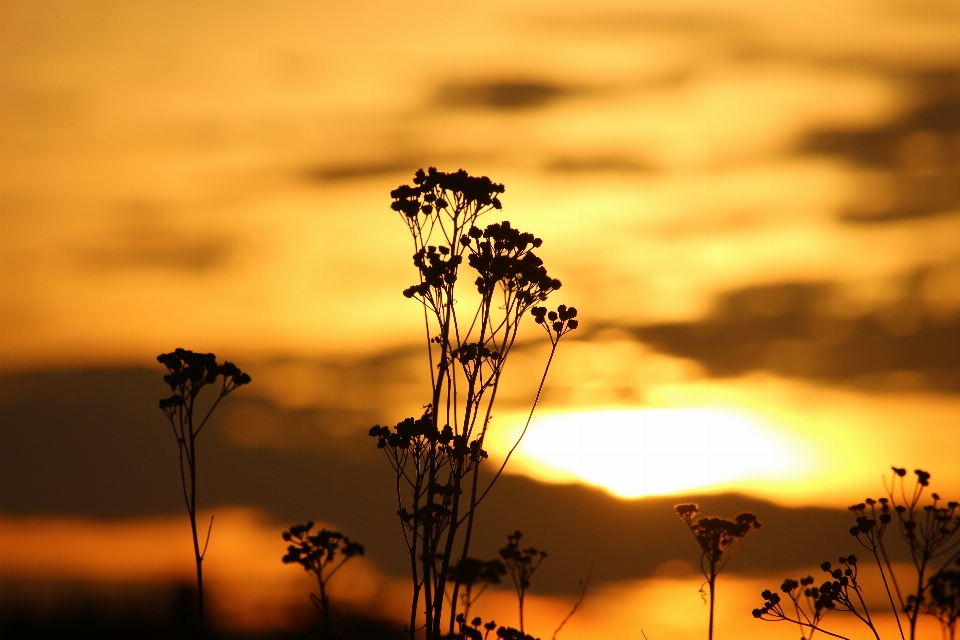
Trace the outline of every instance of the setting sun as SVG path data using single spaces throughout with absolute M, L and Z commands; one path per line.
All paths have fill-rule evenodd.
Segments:
M 762 477 L 768 480 L 784 481 L 799 468 L 797 457 L 788 439 L 745 412 L 708 408 L 654 408 L 650 409 L 622 409 L 546 414 L 534 419 L 516 452 L 516 462 L 537 476 L 559 481 L 576 480 L 602 487 L 616 495 L 629 498 L 694 490 L 719 491 L 749 480 Z

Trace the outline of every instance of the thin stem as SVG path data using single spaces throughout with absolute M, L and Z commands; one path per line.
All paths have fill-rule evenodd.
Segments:
M 800 620 L 799 618 L 795 620 L 783 615 L 783 621 L 791 622 L 803 627 L 807 627 L 814 631 L 819 631 L 827 635 L 843 640 L 850 640 L 850 638 L 829 631 L 813 624 Z
M 901 639 L 904 640 L 904 634 L 899 616 L 896 605 L 893 600 L 893 596 L 891 591 L 880 559 L 876 552 L 876 547 L 874 547 L 873 554 L 877 562 L 884 585 L 892 608 L 894 613 Z
M 553 358 L 555 354 L 558 342 L 554 342 L 546 365 L 531 408 L 521 434 L 511 448 L 497 472 L 485 490 L 477 500 L 475 506 L 479 504 L 487 495 L 504 470 L 509 460 L 527 432 L 535 410 L 539 401 Z
M 214 515 L 211 515 L 210 524 L 209 522 L 208 531 L 203 550 L 201 554 L 201 559 L 204 559 L 208 547 L 214 519 Z
M 894 570 L 885 549 L 882 537 L 879 542 L 879 547 L 885 563 L 890 574 L 895 590 L 900 607 L 899 608 L 901 611 L 904 607 L 904 602 Z M 894 606 L 895 611 L 898 609 Z
M 583 603 L 592 573 L 593 564 L 591 564 L 586 577 L 583 582 L 579 598 L 578 599 L 571 610 L 555 630 L 551 640 L 556 640 L 556 638 L 559 633 L 572 616 L 579 610 Z
M 708 579 L 710 602 L 709 621 L 708 640 L 712 640 L 713 637 L 714 621 L 715 587 L 716 575 L 713 571 L 713 566 L 711 566 L 711 573 L 709 581 Z

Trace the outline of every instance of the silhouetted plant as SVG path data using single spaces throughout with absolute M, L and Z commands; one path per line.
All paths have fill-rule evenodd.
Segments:
M 330 637 L 330 614 L 329 597 L 327 593 L 327 584 L 332 577 L 350 558 L 364 555 L 363 546 L 351 540 L 340 532 L 322 529 L 314 535 L 309 535 L 314 523 L 310 520 L 305 524 L 291 526 L 289 530 L 283 532 L 282 537 L 289 544 L 287 554 L 281 559 L 285 563 L 297 563 L 317 579 L 320 595 L 309 594 L 311 601 L 323 616 L 325 637 Z
M 761 592 L 765 602 L 761 608 L 754 609 L 752 613 L 755 618 L 771 621 L 786 621 L 798 624 L 801 628 L 802 638 L 812 637 L 813 633 L 818 630 L 828 635 L 839 638 L 847 638 L 825 630 L 818 623 L 828 611 L 850 612 L 864 623 L 878 640 L 879 635 L 866 604 L 861 586 L 857 579 L 858 575 L 858 559 L 854 554 L 838 559 L 841 567 L 835 568 L 828 560 L 821 564 L 821 570 L 829 574 L 832 579 L 824 582 L 818 587 L 812 586 L 814 579 L 809 576 L 798 581 L 786 579 L 780 589 L 791 599 L 797 616 L 793 618 L 780 606 L 781 599 L 779 595 L 768 590 Z M 801 603 L 797 591 L 800 586 L 805 587 L 802 591 L 807 603 Z M 811 629 L 810 637 L 803 634 L 803 629 Z
M 795 623 L 801 627 L 801 640 L 806 640 L 811 637 L 815 631 L 820 629 L 818 625 L 821 619 L 831 610 L 829 596 L 825 599 L 821 596 L 820 587 L 813 586 L 814 578 L 809 575 L 798 580 L 787 578 L 781 586 L 781 591 L 789 597 L 793 605 L 793 611 L 796 617 L 791 618 L 789 612 L 783 609 L 781 595 L 765 589 L 761 594 L 765 601 L 764 605 L 760 608 L 754 609 L 752 613 L 755 618 L 771 621 L 786 621 Z M 810 628 L 810 636 L 806 635 L 806 628 Z M 836 637 L 841 637 L 829 632 L 823 632 Z
M 456 582 L 460 585 L 462 590 L 460 596 L 463 609 L 461 614 L 465 619 L 469 618 L 469 610 L 489 586 L 499 584 L 502 576 L 506 575 L 507 569 L 503 562 L 499 560 L 484 561 L 473 558 L 467 558 L 450 567 L 450 571 Z
M 875 557 L 902 639 L 907 637 L 900 619 L 900 611 L 907 615 L 909 639 L 915 640 L 917 620 L 921 613 L 932 615 L 940 621 L 945 636 L 955 637 L 959 611 L 957 573 L 948 568 L 960 558 L 960 503 L 948 502 L 944 507 L 938 494 L 931 493 L 932 503 L 921 507 L 919 503 L 931 477 L 927 471 L 915 470 L 916 484 L 909 494 L 904 486 L 905 469 L 892 467 L 891 483 L 885 487 L 889 496 L 875 500 L 870 498 L 849 508 L 857 517 L 848 532 Z M 878 636 L 863 602 L 856 578 L 855 556 L 847 556 L 849 566 L 842 571 L 830 568 L 830 562 L 821 566 L 826 571 L 831 572 L 836 581 L 818 587 L 808 587 L 804 593 L 813 599 L 805 613 L 798 608 L 796 617 L 792 618 L 782 609 L 779 596 L 767 590 L 761 594 L 765 601 L 764 607 L 752 610 L 754 617 L 766 620 L 788 620 L 835 637 L 843 637 L 822 628 L 821 619 L 827 610 L 851 611 Z M 895 517 L 900 534 L 909 549 L 916 573 L 915 592 L 904 597 L 886 548 L 885 535 Z M 788 579 L 781 588 L 799 606 L 797 599 L 787 587 L 796 587 L 796 582 Z M 852 587 L 861 605 L 859 611 L 849 594 Z
M 429 401 L 421 418 L 409 418 L 390 428 L 377 425 L 369 430 L 395 470 L 399 520 L 409 553 L 413 594 L 407 634 L 414 640 L 422 596 L 425 640 L 439 640 L 448 581 L 453 583 L 447 633 L 455 633 L 460 583 L 451 567 L 467 560 L 477 507 L 501 474 L 520 440 L 516 442 L 486 487 L 479 486 L 479 469 L 488 458 L 484 446 L 504 367 L 517 336 L 521 318 L 528 310 L 549 335 L 551 350 L 521 438 L 527 429 L 560 339 L 578 326 L 577 309 L 561 305 L 553 312 L 537 305 L 562 284 L 549 275 L 535 251 L 543 242 L 531 234 L 518 231 L 507 220 L 481 228 L 475 225 L 480 215 L 502 207 L 498 197 L 505 188 L 486 177 L 472 177 L 464 171 L 445 173 L 433 169 L 417 171 L 412 185 L 402 185 L 391 192 L 393 210 L 399 212 L 414 241 L 413 261 L 419 273 L 419 281 L 402 292 L 423 305 L 431 383 Z M 475 273 L 476 307 L 464 310 L 468 294 L 454 295 L 464 258 Z
M 475 601 L 486 587 L 492 584 L 499 584 L 501 575 L 510 574 L 518 597 L 520 620 L 520 629 L 509 627 L 498 627 L 497 638 L 524 638 L 536 640 L 531 636 L 525 634 L 524 623 L 524 605 L 525 593 L 531 584 L 530 580 L 548 553 L 532 548 L 520 549 L 519 542 L 523 535 L 519 530 L 508 536 L 507 545 L 498 552 L 502 560 L 481 561 L 470 559 L 461 571 L 458 566 L 455 572 L 463 571 L 458 577 L 467 594 L 471 592 L 473 584 L 483 584 L 483 589 L 472 598 L 465 598 L 465 610 L 457 615 L 456 620 L 459 626 L 459 635 L 453 636 L 459 640 L 470 640 L 481 637 L 478 629 L 483 623 L 481 618 L 475 617 L 467 624 L 469 606 Z M 560 623 L 552 636 L 554 640 L 568 621 L 582 607 L 590 577 L 590 573 L 581 583 L 580 595 L 569 613 Z M 493 621 L 483 626 L 488 633 L 497 627 Z
M 510 627 L 499 626 L 492 620 L 484 624 L 480 617 L 475 617 L 468 624 L 465 614 L 461 613 L 456 616 L 458 627 L 458 635 L 452 636 L 455 640 L 487 640 L 491 632 L 496 628 L 496 638 L 504 640 L 540 640 L 517 629 Z
M 543 560 L 547 556 L 547 552 L 531 547 L 522 550 L 519 545 L 522 535 L 521 531 L 516 531 L 508 536 L 508 544 L 498 552 L 503 559 L 506 568 L 514 583 L 519 603 L 520 632 L 524 632 L 524 602 L 526 590 L 530 587 L 530 579 L 539 567 Z
M 908 494 L 904 485 L 905 469 L 893 467 L 890 485 L 886 487 L 890 503 L 897 520 L 899 530 L 909 549 L 916 573 L 916 590 L 904 602 L 900 592 L 899 583 L 895 582 L 895 590 L 908 619 L 911 640 L 915 639 L 917 619 L 920 613 L 924 613 L 928 600 L 928 593 L 934 583 L 960 556 L 960 504 L 954 500 L 944 505 L 938 493 L 931 493 L 932 502 L 920 508 L 920 502 L 923 492 L 929 485 L 931 474 L 922 470 L 915 470 L 916 482 L 912 491 Z M 929 579 L 925 579 L 932 564 L 939 564 L 931 573 Z M 887 564 L 892 574 L 893 570 L 887 559 Z
M 170 371 L 163 379 L 170 387 L 173 395 L 159 401 L 160 408 L 171 423 L 179 449 L 180 472 L 184 497 L 191 525 L 197 574 L 199 627 L 201 635 L 204 630 L 204 610 L 202 565 L 212 529 L 212 516 L 203 549 L 200 548 L 196 522 L 196 476 L 197 472 L 196 439 L 221 400 L 237 388 L 250 382 L 250 376 L 230 362 L 218 364 L 213 353 L 198 353 L 178 348 L 174 352 L 162 354 L 156 359 Z M 195 420 L 196 402 L 202 389 L 214 384 L 221 379 L 218 395 L 203 415 L 199 423 Z
M 930 588 L 927 597 L 922 605 L 921 611 L 935 617 L 940 621 L 944 637 L 955 640 L 958 624 L 960 620 L 960 571 L 955 570 L 951 571 L 943 571 L 933 576 L 929 582 Z M 960 565 L 960 559 L 956 564 Z
M 716 517 L 706 517 L 693 521 L 699 512 L 698 504 L 677 504 L 675 509 L 679 517 L 687 524 L 697 541 L 701 549 L 700 567 L 708 586 L 710 611 L 709 616 L 708 639 L 713 638 L 716 578 L 739 548 L 748 534 L 762 526 L 752 513 L 746 512 L 740 514 L 733 520 Z

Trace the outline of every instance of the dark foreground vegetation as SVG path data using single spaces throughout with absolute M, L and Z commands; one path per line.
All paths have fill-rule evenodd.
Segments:
M 17 584 L 6 580 L 0 599 L 0 638 L 7 640 L 49 639 L 80 640 L 167 640 L 199 638 L 196 585 L 125 585 L 106 589 L 102 584 L 78 582 L 46 582 L 42 584 Z M 388 640 L 398 637 L 397 625 L 333 606 L 330 615 L 338 631 L 337 637 L 361 640 Z M 204 637 L 216 640 L 295 640 L 322 637 L 324 630 L 321 620 L 317 618 L 297 631 L 241 632 L 227 630 L 219 627 L 216 619 L 207 618 Z M 290 613 L 301 619 L 308 613 L 301 609 Z M 45 595 L 39 599 L 36 594 L 39 588 Z

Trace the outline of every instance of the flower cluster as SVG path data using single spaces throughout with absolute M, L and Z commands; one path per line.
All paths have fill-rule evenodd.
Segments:
M 282 534 L 283 540 L 290 543 L 282 561 L 286 564 L 299 564 L 317 580 L 320 595 L 309 594 L 311 602 L 322 613 L 325 630 L 325 637 L 330 637 L 330 602 L 327 590 L 327 583 L 340 568 L 351 558 L 364 555 L 364 547 L 338 531 L 322 529 L 314 535 L 310 533 L 314 525 L 311 520 L 306 523 L 292 526 Z
M 457 270 L 462 261 L 462 255 L 452 255 L 449 247 L 429 245 L 420 249 L 414 256 L 413 260 L 420 273 L 421 282 L 416 285 L 412 285 L 403 290 L 403 295 L 408 298 L 418 297 L 425 298 L 430 295 L 433 289 L 442 289 L 447 286 L 455 284 L 457 277 Z
M 733 520 L 717 517 L 703 517 L 694 522 L 693 518 L 700 512 L 697 504 L 680 504 L 675 506 L 676 513 L 688 526 L 699 544 L 704 558 L 712 565 L 718 564 L 728 552 L 732 555 L 748 534 L 762 526 L 753 513 L 745 512 L 740 514 Z
M 459 490 L 454 484 L 436 479 L 430 481 L 422 472 L 432 464 L 449 465 L 462 476 L 488 458 L 488 454 L 482 447 L 478 438 L 468 442 L 466 435 L 455 434 L 449 424 L 438 430 L 431 417 L 430 406 L 420 419 L 406 418 L 392 428 L 376 425 L 370 429 L 368 435 L 377 439 L 377 447 L 385 451 L 400 481 L 402 477 L 415 494 L 411 505 L 399 505 L 397 513 L 405 529 L 418 536 L 418 528 L 427 527 L 434 533 L 444 530 L 454 516 L 454 501 L 459 495 Z M 415 477 L 410 477 L 407 470 L 409 461 L 413 469 L 420 470 Z M 436 500 L 421 500 L 428 491 Z
M 496 194 L 504 193 L 504 186 L 493 182 L 485 176 L 475 177 L 468 174 L 463 168 L 454 173 L 442 172 L 431 166 L 426 173 L 422 168 L 416 172 L 412 185 L 402 185 L 389 193 L 394 200 L 390 208 L 409 218 L 416 218 L 419 214 L 430 215 L 436 210 L 445 210 L 451 207 L 461 208 L 471 204 L 478 208 L 490 206 L 499 210 L 502 206 Z
M 491 632 L 496 629 L 495 638 L 502 640 L 541 640 L 512 627 L 497 626 L 496 622 L 492 620 L 486 623 L 479 617 L 474 617 L 468 624 L 465 615 L 461 613 L 457 615 L 456 619 L 459 626 L 459 634 L 455 640 L 487 640 Z M 479 631 L 482 628 L 484 632 Z
M 196 353 L 192 351 L 179 348 L 173 352 L 161 354 L 156 359 L 171 372 L 164 376 L 164 380 L 170 387 L 174 395 L 160 400 L 159 407 L 170 418 L 179 409 L 194 400 L 202 387 L 215 383 L 219 377 L 223 375 L 223 387 L 221 391 L 221 397 L 226 395 L 238 387 L 250 383 L 251 378 L 231 362 L 217 363 L 215 353 Z
M 522 534 L 519 530 L 508 536 L 507 545 L 498 551 L 517 586 L 518 590 L 524 591 L 530 587 L 530 579 L 539 566 L 547 555 L 547 552 L 531 547 L 522 550 L 519 545 Z
M 814 586 L 814 577 L 807 576 L 798 580 L 786 579 L 781 586 L 781 591 L 793 602 L 796 618 L 791 618 L 789 613 L 782 607 L 780 595 L 769 590 L 764 590 L 761 594 L 765 601 L 762 607 L 753 610 L 752 614 L 754 618 L 770 621 L 787 621 L 815 630 L 822 630 L 819 625 L 822 618 L 829 611 L 843 611 L 852 613 L 872 628 L 872 621 L 866 607 L 861 588 L 857 580 L 857 556 L 852 555 L 839 557 L 838 563 L 842 566 L 836 568 L 827 560 L 820 565 L 821 570 L 829 574 L 830 578 L 818 586 Z
M 700 511 L 698 505 L 690 503 L 675 505 L 675 511 L 692 532 L 701 550 L 700 565 L 701 571 L 706 581 L 703 585 L 709 588 L 710 606 L 708 638 L 713 639 L 716 578 L 736 552 L 748 534 L 762 526 L 753 513 L 743 512 L 733 520 L 717 517 L 705 517 L 694 520 Z M 706 603 L 703 586 L 700 591 Z
M 506 640 L 541 640 L 520 630 L 510 627 L 500 627 L 497 631 L 497 637 Z
M 931 473 L 918 469 L 914 471 L 915 483 L 910 490 L 906 486 L 907 469 L 892 466 L 889 484 L 885 484 L 887 496 L 877 499 L 869 498 L 848 508 L 855 514 L 855 522 L 847 531 L 874 557 L 902 638 L 916 638 L 919 614 L 924 613 L 939 618 L 945 637 L 954 633 L 960 620 L 960 572 L 948 570 L 949 566 L 960 561 L 960 503 L 953 501 L 944 503 L 936 492 L 929 494 L 933 501 L 921 506 L 921 497 L 930 485 Z M 787 579 L 781 588 L 793 601 L 797 617 L 793 618 L 781 607 L 779 595 L 766 590 L 761 594 L 765 600 L 763 607 L 753 610 L 754 617 L 766 620 L 787 620 L 812 630 L 822 630 L 819 619 L 829 610 L 850 612 L 876 633 L 861 586 L 857 581 L 857 557 L 851 554 L 840 558 L 838 568 L 826 561 L 820 566 L 832 579 L 815 588 L 809 576 L 800 582 Z M 894 522 L 910 554 L 917 575 L 908 582 L 898 580 L 884 542 L 885 533 Z M 916 584 L 916 592 L 902 593 L 901 584 Z M 805 607 L 799 600 L 798 586 L 804 587 Z M 906 614 L 906 625 L 901 623 L 902 614 Z
M 875 499 L 868 498 L 863 502 L 851 506 L 847 509 L 856 514 L 856 524 L 849 529 L 850 535 L 856 538 L 861 545 L 876 556 L 879 548 L 882 552 L 881 546 L 886 529 L 893 519 L 890 510 L 890 501 L 886 498 Z M 866 514 L 869 509 L 869 516 Z
M 485 640 L 493 630 L 497 628 L 496 622 L 492 620 L 484 624 L 480 617 L 474 617 L 468 624 L 465 614 L 461 613 L 456 616 L 456 620 L 459 626 L 459 640 Z M 481 624 L 486 633 L 480 633 Z M 502 637 L 498 632 L 497 637 Z
M 960 621 L 960 570 L 953 570 L 949 571 L 942 571 L 933 576 L 929 582 L 929 592 L 922 605 L 923 612 L 938 618 L 944 630 L 954 630 Z M 960 567 L 960 559 L 955 563 Z
M 509 535 L 507 545 L 498 551 L 504 562 L 507 570 L 513 580 L 519 601 L 520 621 L 520 631 L 524 631 L 524 605 L 525 593 L 531 584 L 530 579 L 547 556 L 546 552 L 532 547 L 521 549 L 519 543 L 522 537 L 522 533 L 516 530 L 513 534 Z
M 489 584 L 494 585 L 500 583 L 500 576 L 506 575 L 506 566 L 499 560 L 484 561 L 473 558 L 466 558 L 462 561 L 451 567 L 450 571 L 457 576 L 462 585 Z
M 306 524 L 294 525 L 282 534 L 282 539 L 290 544 L 286 554 L 282 559 L 285 564 L 299 563 L 307 572 L 320 577 L 326 568 L 334 565 L 339 552 L 340 562 L 330 571 L 330 575 L 346 560 L 352 557 L 364 555 L 364 547 L 337 531 L 322 529 L 314 535 L 309 534 L 315 524 L 309 520 Z M 325 580 L 329 575 L 323 575 Z
M 467 457 L 472 464 L 485 459 L 489 456 L 478 440 L 468 441 L 465 435 L 455 434 L 449 424 L 438 430 L 427 412 L 420 419 L 407 418 L 396 424 L 392 430 L 384 426 L 376 425 L 369 430 L 368 435 L 377 438 L 377 448 L 389 450 L 395 460 L 407 454 L 418 455 L 424 454 L 429 450 L 436 450 L 445 455 L 461 461 Z
M 570 307 L 560 304 L 555 311 L 550 311 L 545 307 L 532 307 L 531 314 L 537 323 L 543 327 L 547 333 L 553 345 L 557 344 L 561 337 L 578 328 L 579 323 L 576 317 L 578 313 L 576 307 Z
M 474 225 L 460 239 L 461 244 L 469 249 L 468 263 L 478 272 L 475 284 L 480 295 L 491 295 L 499 284 L 505 291 L 515 294 L 522 310 L 535 302 L 545 300 L 548 295 L 561 287 L 561 282 L 549 276 L 542 260 L 532 251 L 542 245 L 541 239 L 513 228 L 508 220 L 488 226 L 482 231 Z

